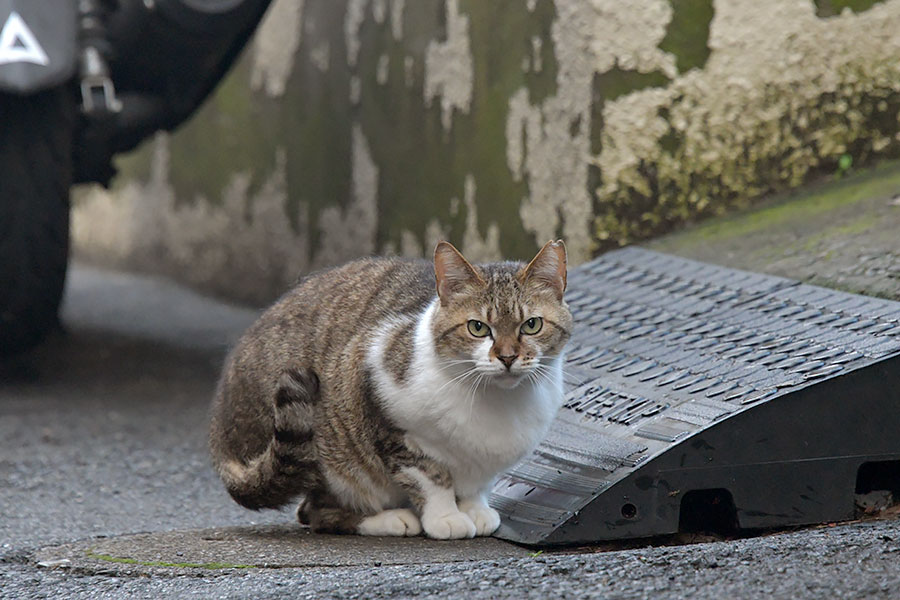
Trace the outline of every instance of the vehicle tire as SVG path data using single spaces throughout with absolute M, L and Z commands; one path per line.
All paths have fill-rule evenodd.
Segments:
M 22 97 L 0 93 L 0 356 L 10 355 L 30 348 L 42 339 L 58 322 L 58 311 L 66 276 L 69 244 L 69 190 L 72 180 L 72 147 L 76 108 L 69 89 L 60 88 Z

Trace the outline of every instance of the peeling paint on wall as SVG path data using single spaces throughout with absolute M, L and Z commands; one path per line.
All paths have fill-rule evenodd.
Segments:
M 391 13 L 391 30 L 393 38 L 398 41 L 403 38 L 403 16 L 405 5 L 405 0 L 391 0 L 391 5 L 390 9 Z
M 73 222 L 76 251 L 114 263 L 171 273 L 203 287 L 244 299 L 262 300 L 274 296 L 300 272 L 376 251 L 428 257 L 438 239 L 450 239 L 476 260 L 529 257 L 546 240 L 563 236 L 574 265 L 601 249 L 648 237 L 685 223 L 745 205 L 768 191 L 799 185 L 834 168 L 842 154 L 850 155 L 855 165 L 900 152 L 900 0 L 501 0 L 275 0 L 249 51 L 192 121 L 127 159 L 114 193 L 91 191 L 75 208 Z
M 309 53 L 310 60 L 315 67 L 321 72 L 328 72 L 330 65 L 330 44 L 326 41 L 313 47 Z
M 316 268 L 337 264 L 361 255 L 374 254 L 378 219 L 377 208 L 378 170 L 372 159 L 368 144 L 358 124 L 353 129 L 352 165 L 353 199 L 350 205 L 345 209 L 335 206 L 331 206 L 322 211 L 318 226 L 321 233 L 321 244 L 315 256 L 313 263 Z
M 409 230 L 403 230 L 401 233 L 400 255 L 410 258 L 417 258 L 425 254 L 417 236 Z M 393 254 L 394 252 L 385 251 L 386 254 Z
M 541 37 L 536 36 L 531 37 L 532 53 L 530 63 L 526 63 L 525 71 L 532 70 L 537 73 L 541 72 L 543 68 L 541 50 L 542 52 L 543 41 Z
M 380 85 L 384 85 L 387 83 L 389 75 L 389 56 L 386 54 L 382 54 L 379 58 L 376 70 L 376 80 Z
M 453 109 L 468 114 L 471 102 L 473 86 L 473 74 L 472 57 L 469 39 L 469 20 L 467 16 L 460 14 L 458 0 L 446 0 L 446 16 L 447 38 L 445 42 L 433 41 L 429 44 L 425 58 L 425 75 L 424 96 L 427 106 L 436 98 L 440 101 L 443 127 L 446 131 L 450 129 Z
M 485 262 L 501 260 L 503 256 L 499 247 L 500 230 L 497 224 L 492 222 L 488 225 L 486 235 L 482 236 L 479 232 L 478 221 L 478 211 L 476 201 L 476 184 L 473 176 L 469 173 L 465 180 L 463 203 L 466 209 L 466 227 L 463 237 L 462 252 L 470 261 Z
M 353 68 L 357 65 L 358 57 L 360 46 L 359 31 L 365 20 L 365 13 L 369 0 L 348 0 L 346 7 L 346 15 L 344 21 L 344 30 L 347 58 L 347 64 Z
M 302 239 L 285 215 L 285 155 L 282 149 L 276 150 L 275 168 L 255 192 L 251 192 L 247 173 L 232 174 L 222 194 L 221 205 L 213 205 L 201 197 L 191 204 L 178 203 L 169 179 L 170 137 L 161 133 L 153 143 L 150 179 L 146 182 L 129 182 L 114 195 L 98 186 L 81 191 L 72 221 L 73 235 L 78 241 L 81 255 L 100 263 L 117 264 L 124 260 L 140 269 L 177 275 L 181 279 L 202 289 L 252 303 L 265 302 L 281 292 L 309 267 L 310 261 Z M 302 219 L 296 228 L 305 231 L 309 225 Z M 254 284 L 236 287 L 233 282 L 244 280 Z
M 438 242 L 449 239 L 448 233 L 441 225 L 437 219 L 432 219 L 426 226 L 424 238 L 424 245 L 420 243 L 418 235 L 408 230 L 401 230 L 399 251 L 392 241 L 386 242 L 381 250 L 381 254 L 390 256 L 398 255 L 408 258 L 420 258 L 424 257 L 430 259 Z
M 253 61 L 251 83 L 253 89 L 264 89 L 269 96 L 277 97 L 284 94 L 285 86 L 293 64 L 294 55 L 299 47 L 302 28 L 303 0 L 274 0 L 260 26 L 253 42 Z
M 373 18 L 376 23 L 381 24 L 385 22 L 387 16 L 388 8 L 387 4 L 387 0 L 373 0 L 372 5 L 372 10 Z
M 588 189 L 588 161 L 590 154 L 590 127 L 592 96 L 592 77 L 597 69 L 620 63 L 648 69 L 667 69 L 674 72 L 674 60 L 653 48 L 652 35 L 663 38 L 665 21 L 671 15 L 663 1 L 645 0 L 638 10 L 618 2 L 598 0 L 591 4 L 574 0 L 556 0 L 557 18 L 552 27 L 552 35 L 558 68 L 556 93 L 537 104 L 533 104 L 528 89 L 522 88 L 510 98 L 507 125 L 507 162 L 516 179 L 527 178 L 529 195 L 521 201 L 520 216 L 523 224 L 539 243 L 562 235 L 567 241 L 573 264 L 589 258 L 592 247 L 591 221 L 593 216 L 591 195 Z M 608 28 L 611 38 L 602 44 Z

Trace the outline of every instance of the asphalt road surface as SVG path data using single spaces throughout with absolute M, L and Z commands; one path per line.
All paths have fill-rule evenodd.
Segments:
M 245 511 L 230 501 L 208 465 L 205 447 L 207 408 L 225 349 L 254 318 L 254 312 L 205 299 L 162 280 L 118 274 L 83 267 L 72 270 L 64 311 L 66 331 L 30 357 L 1 367 L 0 378 L 0 598 L 405 598 L 410 597 L 509 598 L 829 598 L 900 597 L 900 521 L 893 519 L 820 527 L 737 540 L 683 545 L 629 545 L 604 550 L 532 553 L 498 543 L 462 547 L 448 541 L 429 563 L 389 564 L 389 546 L 377 539 L 326 542 L 327 558 L 305 567 L 189 569 L 168 567 L 142 568 L 114 561 L 105 568 L 71 568 L 37 565 L 44 547 L 82 540 L 102 540 L 124 534 L 293 523 L 291 513 Z M 281 551 L 277 535 L 292 536 L 290 527 L 271 538 L 269 551 Z M 372 561 L 344 560 L 353 557 L 370 553 Z M 140 544 L 155 539 L 152 535 L 133 537 Z

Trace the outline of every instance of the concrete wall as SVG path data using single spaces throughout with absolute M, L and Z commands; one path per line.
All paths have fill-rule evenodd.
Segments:
M 252 45 L 215 95 L 189 123 L 172 135 L 161 135 L 124 160 L 112 192 L 81 189 L 73 216 L 77 252 L 103 262 L 171 274 L 203 288 L 243 300 L 264 303 L 302 272 L 373 252 L 423 256 L 439 238 L 449 238 L 476 260 L 527 256 L 550 237 L 565 237 L 574 263 L 597 251 L 651 236 L 685 223 L 743 206 L 770 191 L 795 186 L 836 168 L 842 156 L 857 166 L 900 151 L 900 0 L 275 0 Z

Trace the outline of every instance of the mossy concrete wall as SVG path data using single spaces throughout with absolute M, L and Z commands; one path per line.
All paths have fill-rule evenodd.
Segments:
M 449 238 L 475 259 L 526 258 L 549 237 L 564 236 L 576 264 L 602 249 L 649 237 L 683 224 L 746 205 L 769 191 L 797 186 L 850 160 L 856 165 L 900 154 L 900 0 L 397 0 L 275 0 L 251 46 L 219 90 L 191 121 L 173 134 L 160 136 L 120 162 L 122 172 L 110 193 L 94 189 L 79 192 L 73 219 L 77 252 L 100 261 L 172 274 L 196 285 L 243 300 L 262 302 L 275 296 L 300 273 L 372 252 L 427 255 L 438 239 Z

